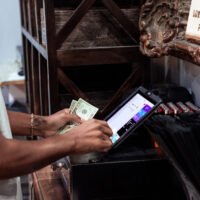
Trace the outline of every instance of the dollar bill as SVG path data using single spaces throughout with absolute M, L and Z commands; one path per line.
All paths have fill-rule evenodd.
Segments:
M 84 100 L 80 98 L 77 103 L 73 110 L 72 109 L 72 114 L 74 114 L 80 117 L 81 119 L 86 120 L 92 119 L 98 111 L 99 109 L 96 107 L 90 104 Z
M 92 119 L 98 111 L 99 109 L 96 107 L 90 104 L 81 98 L 78 101 L 74 100 L 73 99 L 70 105 L 69 112 L 70 114 L 74 114 L 80 117 L 81 119 L 86 120 Z M 68 124 L 61 128 L 57 133 L 57 135 L 63 134 L 67 132 L 79 124 L 75 123 Z
M 72 113 L 72 112 L 76 105 L 78 101 L 74 100 L 73 99 L 70 105 L 69 112 L 71 115 Z
M 57 133 L 57 135 L 63 134 L 67 132 L 76 126 L 75 124 L 69 124 L 64 127 L 62 128 L 64 129 L 59 130 Z
M 57 135 L 63 134 L 67 132 L 72 129 L 75 125 L 73 124 L 67 124 L 65 125 L 58 130 Z M 76 105 L 78 101 L 74 100 L 72 100 L 72 101 L 69 108 L 69 113 L 72 114 L 72 111 Z

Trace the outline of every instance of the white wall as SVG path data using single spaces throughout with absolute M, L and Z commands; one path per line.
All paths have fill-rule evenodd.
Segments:
M 180 64 L 180 85 L 185 87 L 189 89 L 192 93 L 194 97 L 196 104 L 200 106 L 200 66 L 195 65 L 184 61 L 181 61 Z
M 196 104 L 200 106 L 200 66 L 198 66 L 182 60 L 180 60 L 174 57 L 165 57 L 157 59 L 152 59 L 151 74 L 152 84 L 159 83 L 175 84 L 179 86 L 182 86 L 188 89 L 188 90 L 193 96 Z
M 4 64 L 5 65 L 14 63 L 17 60 L 21 60 L 20 55 L 17 50 L 17 46 L 21 45 L 21 34 L 20 21 L 19 0 L 6 0 L 4 1 L 2 0 L 0 8 L 0 65 Z

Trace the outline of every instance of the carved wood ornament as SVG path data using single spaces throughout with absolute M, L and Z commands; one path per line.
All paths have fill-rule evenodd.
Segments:
M 193 41 L 188 41 L 185 37 L 185 32 L 190 8 L 191 0 L 147 0 L 143 6 L 141 10 L 140 19 L 139 24 L 141 33 L 140 40 L 140 48 L 143 53 L 144 54 L 150 57 L 160 57 L 164 55 L 170 55 L 175 56 L 196 64 L 200 66 L 200 46 Z

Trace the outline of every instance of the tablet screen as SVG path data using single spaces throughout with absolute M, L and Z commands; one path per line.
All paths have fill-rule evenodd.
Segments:
M 129 100 L 126 104 L 110 117 L 107 121 L 108 125 L 109 125 L 113 132 L 113 136 L 111 138 L 113 144 L 128 130 L 132 127 L 135 126 L 136 123 L 148 113 L 155 104 L 151 102 L 140 94 L 138 93 Z

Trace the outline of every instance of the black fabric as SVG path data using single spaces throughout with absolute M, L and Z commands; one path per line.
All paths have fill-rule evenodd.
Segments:
M 193 102 L 192 97 L 192 96 L 188 91 L 186 88 L 182 87 L 178 87 L 174 86 L 175 87 L 158 87 L 151 90 L 153 93 L 157 95 L 162 99 L 163 103 L 166 103 L 172 101 L 172 102 L 176 102 L 180 101 L 185 102 L 189 101 Z
M 171 155 L 175 161 L 183 171 L 190 179 L 195 186 L 200 192 L 200 113 L 189 113 L 174 117 L 167 115 L 155 115 L 148 119 L 145 124 L 148 128 L 153 137 L 156 139 L 159 144 L 161 149 L 165 151 L 166 155 Z

